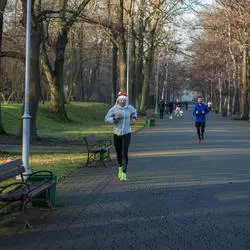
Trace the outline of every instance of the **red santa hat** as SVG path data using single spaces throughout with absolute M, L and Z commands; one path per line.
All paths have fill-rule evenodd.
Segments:
M 125 99 L 127 102 L 128 100 L 127 94 L 123 92 L 119 92 L 118 95 L 118 100 Z

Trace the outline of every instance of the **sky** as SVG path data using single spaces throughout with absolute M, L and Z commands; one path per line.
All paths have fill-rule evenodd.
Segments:
M 173 27 L 176 31 L 175 39 L 178 41 L 181 41 L 181 43 L 178 47 L 183 51 L 190 45 L 192 41 L 192 37 L 196 37 L 200 35 L 202 31 L 203 30 L 196 29 L 192 29 L 196 24 L 197 26 L 197 20 L 198 12 L 201 11 L 207 7 L 205 6 L 212 6 L 214 0 L 197 0 L 202 4 L 200 5 L 192 5 L 190 8 L 189 6 L 186 12 L 177 18 L 177 22 L 176 23 Z M 189 0 L 185 3 L 190 2 L 195 0 Z

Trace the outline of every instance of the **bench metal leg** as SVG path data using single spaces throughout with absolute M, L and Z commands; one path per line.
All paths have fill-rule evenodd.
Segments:
M 23 200 L 22 204 L 23 208 L 22 206 L 22 212 L 24 220 L 24 229 L 32 229 L 33 227 L 28 220 L 27 209 L 27 205 L 31 200 L 28 198 L 27 198 Z
M 101 150 L 100 152 L 96 152 L 92 153 L 88 152 L 87 160 L 84 166 L 86 167 L 90 167 L 90 162 L 91 164 L 91 166 L 96 167 L 100 166 L 98 165 L 100 164 L 104 166 L 105 167 L 107 167 L 103 158 L 101 157 L 103 156 L 99 156 L 102 158 L 98 159 L 97 158 L 96 156 L 98 153 L 103 154 L 103 153 Z M 111 160 L 109 149 L 108 151 L 104 151 L 108 153 L 108 161 L 112 161 L 112 158 Z
M 102 161 L 101 159 L 101 163 L 103 164 L 103 167 L 107 167 L 103 159 Z
M 88 151 L 87 162 L 85 163 L 85 167 L 88 167 L 89 165 L 90 157 L 90 153 Z
M 51 210 L 55 209 L 54 208 L 54 207 L 50 201 L 49 198 L 49 189 L 48 189 L 45 191 L 46 195 L 46 201 L 48 205 L 48 208 Z
M 110 155 L 110 149 L 108 152 L 108 161 L 112 161 L 112 159 Z

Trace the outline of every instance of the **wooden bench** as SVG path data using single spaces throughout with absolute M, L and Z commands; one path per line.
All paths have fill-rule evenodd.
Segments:
M 19 159 L 0 165 L 0 183 L 6 181 L 15 180 L 9 184 L 2 185 L 0 184 L 0 211 L 12 204 L 14 202 L 19 202 L 20 205 L 19 210 L 23 211 L 23 215 L 25 222 L 25 227 L 28 228 L 32 226 L 27 222 L 26 217 L 26 212 L 27 204 L 37 197 L 42 193 L 45 192 L 45 200 L 47 203 L 49 208 L 52 209 L 53 206 L 49 200 L 49 190 L 56 182 L 50 178 L 54 175 L 49 171 L 38 171 L 28 175 L 24 174 L 25 170 L 21 159 Z M 38 174 L 44 176 L 43 180 L 38 182 L 33 183 L 29 181 L 29 177 L 37 175 Z M 16 181 L 16 176 L 20 176 L 20 181 Z
M 85 143 L 86 143 L 88 157 L 87 155 L 87 161 L 85 165 L 85 167 L 90 167 L 91 165 L 95 167 L 100 163 L 106 168 L 105 159 L 106 158 L 111 161 L 110 152 L 110 151 L 112 147 L 112 140 L 110 139 L 100 140 L 96 140 L 96 138 L 94 134 L 90 134 L 86 137 L 83 137 Z M 106 155 L 106 157 L 103 156 Z

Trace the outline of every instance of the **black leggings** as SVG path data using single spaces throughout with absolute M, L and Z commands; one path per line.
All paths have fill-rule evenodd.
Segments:
M 205 122 L 195 122 L 195 126 L 197 130 L 197 134 L 199 139 L 203 139 L 205 130 Z
M 163 119 L 163 114 L 164 110 L 160 110 L 160 119 Z
M 117 160 L 120 167 L 124 166 L 123 167 L 123 171 L 125 174 L 127 170 L 128 158 L 128 149 L 130 144 L 131 138 L 131 133 L 128 134 L 119 136 L 118 135 L 114 135 L 114 143 L 116 151 L 117 156 Z

